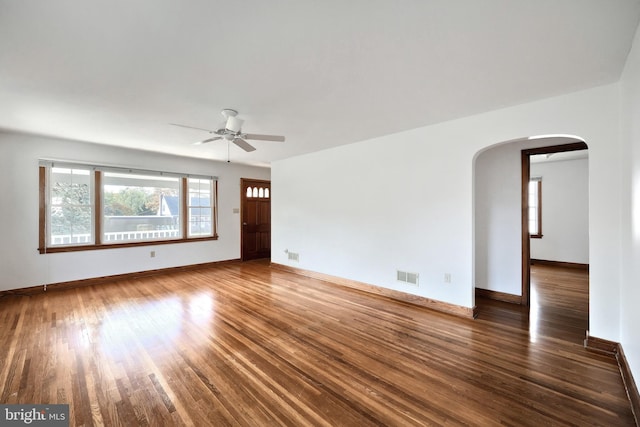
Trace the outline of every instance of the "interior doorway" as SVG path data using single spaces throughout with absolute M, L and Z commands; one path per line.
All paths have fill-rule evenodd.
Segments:
M 522 244 L 522 283 L 521 304 L 527 306 L 531 305 L 531 242 L 529 225 L 530 223 L 529 183 L 531 179 L 531 157 L 535 155 L 546 155 L 583 150 L 589 149 L 587 145 L 584 141 L 566 144 L 521 150 L 521 164 L 522 178 L 521 182 L 522 216 L 521 236 Z
M 241 260 L 245 261 L 262 258 L 269 258 L 271 255 L 271 192 L 270 181 L 241 178 Z
M 495 145 L 479 152 L 474 161 L 474 267 L 475 303 L 479 319 L 502 319 L 506 324 L 513 321 L 528 329 L 533 341 L 538 334 L 564 340 L 581 341 L 588 326 L 588 267 L 589 257 L 588 222 L 588 154 L 576 152 L 588 148 L 580 137 L 569 135 L 549 135 L 547 136 L 522 138 Z M 545 217 L 540 226 L 542 237 L 532 239 L 529 234 L 529 185 L 533 169 L 534 178 L 542 179 Z M 568 269 L 570 262 L 558 262 L 558 260 L 584 263 L 584 271 Z M 537 260 L 552 260 L 552 266 L 542 265 Z M 539 157 L 549 156 L 544 162 L 537 163 Z M 574 196 L 571 192 L 581 194 L 580 198 Z M 536 264 L 531 265 L 532 257 Z

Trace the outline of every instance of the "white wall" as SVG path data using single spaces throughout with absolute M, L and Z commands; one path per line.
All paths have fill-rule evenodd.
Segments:
M 624 177 L 623 188 L 622 234 L 624 238 L 622 244 L 622 249 L 623 256 L 621 260 L 622 276 L 620 303 L 621 342 L 637 385 L 640 379 L 640 313 L 638 307 L 640 303 L 640 31 L 637 33 L 622 76 L 620 85 L 622 105 L 621 114 L 622 141 L 624 145 L 623 158 Z
M 590 146 L 590 189 L 591 331 L 594 336 L 615 340 L 619 339 L 618 307 L 619 301 L 620 209 L 620 155 L 618 117 L 618 84 L 601 87 L 461 119 L 276 162 L 272 166 L 272 184 L 275 189 L 272 202 L 272 261 L 399 290 L 467 307 L 474 305 L 474 158 L 478 152 L 499 143 L 533 135 L 556 134 L 578 135 Z M 420 273 L 420 284 L 418 288 L 403 285 L 395 281 L 396 268 Z M 285 249 L 300 253 L 300 261 L 292 264 L 286 257 Z M 445 273 L 451 273 L 452 282 L 447 284 L 443 279 Z M 513 234 L 519 237 L 519 225 Z
M 521 273 L 522 269 L 521 250 L 521 151 L 529 141 L 524 140 L 500 145 L 484 151 L 477 156 L 475 164 L 474 194 L 475 204 L 475 287 L 517 295 L 521 295 Z
M 239 258 L 240 254 L 240 214 L 233 214 L 233 208 L 240 208 L 240 177 L 269 179 L 271 170 L 211 161 L 191 159 L 93 144 L 8 133 L 0 133 L 0 191 L 1 197 L 0 222 L 2 229 L 2 238 L 0 242 L 0 290 L 12 289 L 66 281 Z M 150 258 L 150 246 L 41 255 L 37 252 L 38 242 L 38 161 L 41 157 L 176 172 L 219 176 L 219 240 L 213 241 L 159 245 L 155 246 L 156 258 Z
M 554 161 L 531 164 L 531 177 L 542 177 L 542 224 L 543 238 L 530 239 L 531 259 L 536 259 L 584 264 L 589 264 L 588 205 L 588 159 L 576 159 L 574 160 Z

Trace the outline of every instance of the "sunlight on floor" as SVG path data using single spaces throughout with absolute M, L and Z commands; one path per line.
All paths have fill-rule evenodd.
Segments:
M 132 351 L 132 346 L 141 342 L 147 347 L 151 348 L 166 345 L 170 345 L 178 339 L 190 323 L 200 326 L 206 326 L 213 318 L 215 303 L 210 293 L 203 292 L 194 295 L 187 299 L 183 299 L 176 297 L 168 298 L 140 305 L 135 303 L 122 305 L 110 311 L 100 324 L 101 342 L 110 344 L 104 350 L 111 354 L 122 354 Z
M 531 287 L 530 294 L 529 324 L 530 342 L 534 343 L 537 341 L 539 330 L 539 296 L 537 291 L 535 287 Z
M 189 311 L 191 319 L 197 326 L 206 326 L 212 320 L 214 313 L 214 298 L 211 292 L 202 292 L 192 296 L 189 303 Z

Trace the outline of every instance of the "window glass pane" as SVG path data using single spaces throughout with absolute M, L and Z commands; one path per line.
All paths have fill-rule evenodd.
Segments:
M 248 187 L 246 191 L 246 196 L 247 198 L 251 198 L 252 196 L 252 192 L 251 187 Z
M 53 246 L 62 245 L 94 244 L 93 227 L 93 212 L 92 171 L 84 169 L 57 168 L 53 167 L 49 177 L 49 199 L 48 222 L 49 231 L 48 236 L 49 245 Z
M 110 243 L 136 241 L 163 240 L 181 238 L 180 221 L 180 179 L 175 177 L 152 176 L 122 173 L 105 172 L 103 178 L 103 243 Z
M 269 188 L 266 188 L 265 191 L 265 198 L 269 198 L 270 196 L 270 192 Z
M 528 190 L 529 206 L 528 212 L 529 218 L 529 233 L 532 235 L 537 235 L 540 233 L 539 230 L 538 217 L 539 219 L 539 210 L 538 201 L 539 197 L 538 193 L 539 183 L 536 179 L 529 182 L 529 192 Z
M 212 218 L 212 180 L 208 179 L 202 179 L 188 178 L 189 197 L 187 201 L 188 209 L 188 237 L 200 237 L 213 235 Z

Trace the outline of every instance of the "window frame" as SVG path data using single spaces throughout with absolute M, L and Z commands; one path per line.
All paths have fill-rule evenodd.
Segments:
M 169 173 L 147 170 L 134 170 L 127 168 L 104 167 L 96 165 L 82 164 L 41 160 L 39 166 L 39 235 L 38 250 L 40 254 L 134 247 L 215 240 L 219 238 L 217 230 L 218 220 L 218 177 L 212 176 L 170 173 L 172 175 L 180 177 L 180 227 L 182 236 L 178 238 L 110 243 L 103 243 L 102 239 L 103 225 L 103 187 L 102 180 L 104 171 L 118 171 L 130 173 L 149 173 L 163 175 L 168 175 Z M 89 168 L 93 170 L 93 202 L 94 210 L 92 220 L 93 224 L 94 244 L 50 245 L 47 234 L 48 218 L 50 201 L 49 188 L 49 174 L 51 168 L 61 166 L 74 168 Z M 188 178 L 211 179 L 211 210 L 211 218 L 212 234 L 207 236 L 188 236 L 188 205 L 186 199 L 188 192 Z
M 536 211 L 537 233 L 532 234 L 529 229 L 529 234 L 530 238 L 543 238 L 542 227 L 542 178 L 531 178 L 529 183 L 536 182 L 537 203 L 535 207 Z M 529 208 L 531 208 L 531 200 L 529 200 Z

